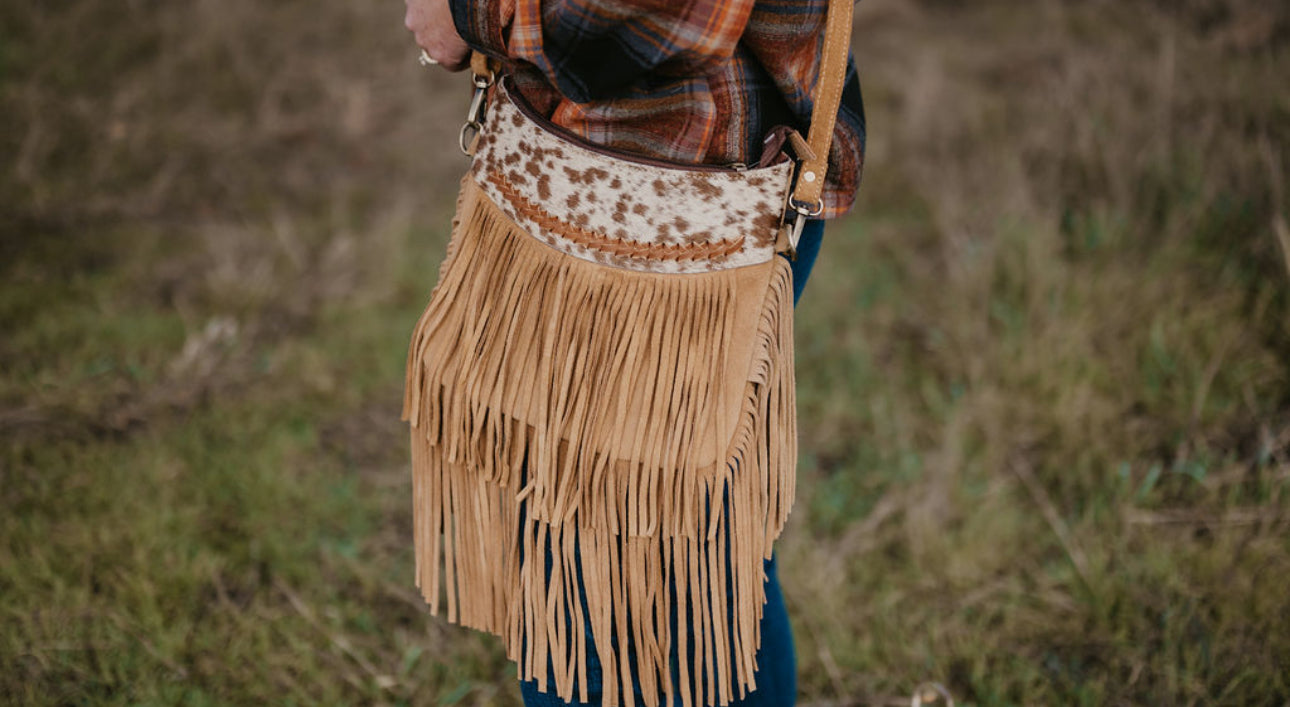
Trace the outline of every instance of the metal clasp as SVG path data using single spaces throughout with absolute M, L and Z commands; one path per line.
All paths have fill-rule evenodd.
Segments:
M 791 261 L 795 261 L 797 253 L 797 246 L 804 228 L 806 218 L 800 212 L 790 211 L 791 215 L 784 225 L 787 230 L 788 245 L 785 254 Z
M 494 83 L 494 77 L 491 73 L 486 75 L 475 73 L 472 78 L 472 82 L 475 88 L 466 117 L 465 122 L 459 133 L 459 146 L 464 155 L 473 156 L 471 146 L 482 127 L 487 89 Z
M 784 254 L 792 261 L 796 260 L 797 249 L 806 221 L 821 215 L 824 210 L 823 199 L 816 199 L 814 204 L 797 200 L 793 198 L 797 190 L 797 180 L 803 178 L 801 171 L 803 164 L 814 155 L 809 145 L 796 131 L 790 131 L 785 134 L 783 145 L 792 153 L 793 163 L 793 176 L 786 199 L 782 224 L 787 232 L 787 248 Z M 809 177 L 806 181 L 812 181 L 815 177 L 812 173 L 807 173 Z
M 788 242 L 785 254 L 790 260 L 795 261 L 800 238 L 807 220 L 823 213 L 823 205 L 822 201 L 813 208 L 808 208 L 801 204 L 794 202 L 790 200 L 790 208 L 786 210 L 783 227 L 787 230 L 787 238 Z

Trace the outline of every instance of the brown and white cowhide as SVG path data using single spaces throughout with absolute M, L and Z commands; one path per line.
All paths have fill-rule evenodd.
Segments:
M 772 257 L 791 176 L 791 163 L 785 161 L 769 167 L 744 170 L 707 170 L 656 165 L 613 156 L 582 146 L 529 118 L 513 103 L 504 84 L 495 88 L 475 150 L 472 174 L 484 193 L 527 233 L 552 247 L 576 257 L 614 267 L 654 273 L 690 273 L 711 271 L 764 263 Z

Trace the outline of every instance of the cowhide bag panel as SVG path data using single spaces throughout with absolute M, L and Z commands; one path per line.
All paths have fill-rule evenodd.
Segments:
M 790 185 L 792 164 L 786 161 L 767 167 L 737 171 L 733 169 L 703 169 L 659 165 L 612 155 L 584 146 L 529 117 L 511 98 L 504 82 L 495 87 L 475 149 L 472 175 L 484 193 L 531 236 L 569 255 L 608 266 L 653 273 L 697 273 L 765 263 L 774 255 L 783 207 Z

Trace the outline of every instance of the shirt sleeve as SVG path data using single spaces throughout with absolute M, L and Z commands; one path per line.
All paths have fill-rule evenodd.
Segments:
M 458 33 L 471 48 L 498 59 L 508 59 L 505 34 L 509 29 L 514 15 L 514 0 L 449 0 L 454 25 Z
M 730 59 L 747 24 L 755 0 L 449 0 L 458 34 L 473 48 L 494 57 L 526 62 L 537 68 L 568 99 L 580 103 L 616 97 L 651 73 L 667 76 L 703 76 Z

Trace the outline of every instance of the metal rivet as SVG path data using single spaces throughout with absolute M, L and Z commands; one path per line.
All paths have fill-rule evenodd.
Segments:
M 816 174 L 812 171 L 807 171 L 803 173 L 802 178 L 808 183 L 816 181 Z

